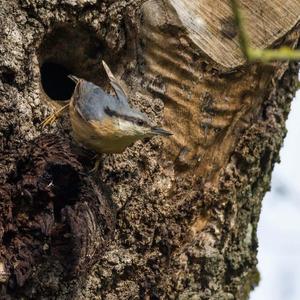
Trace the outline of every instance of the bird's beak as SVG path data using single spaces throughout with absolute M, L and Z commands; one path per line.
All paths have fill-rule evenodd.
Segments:
M 169 136 L 173 135 L 172 133 L 162 128 L 157 127 L 153 127 L 152 126 L 151 131 L 154 135 Z

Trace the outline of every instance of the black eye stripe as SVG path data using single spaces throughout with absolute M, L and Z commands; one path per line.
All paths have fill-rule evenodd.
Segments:
M 118 113 L 114 111 L 107 107 L 105 107 L 104 110 L 105 113 L 110 116 L 118 116 Z
M 117 112 L 110 109 L 111 108 L 106 107 L 104 110 L 106 114 L 107 114 L 112 117 L 117 117 L 122 119 L 125 120 L 132 122 L 140 126 L 148 126 L 150 127 L 144 120 L 129 116 L 123 115 Z

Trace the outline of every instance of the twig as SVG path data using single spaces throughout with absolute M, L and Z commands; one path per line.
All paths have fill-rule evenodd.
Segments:
M 238 31 L 239 41 L 241 49 L 245 57 L 249 61 L 255 61 L 260 60 L 258 61 L 266 62 L 274 60 L 300 60 L 300 50 L 296 50 L 286 47 L 282 47 L 278 49 L 255 49 L 250 47 L 249 43 L 249 39 L 244 27 L 244 21 L 243 16 L 239 8 L 237 0 L 230 0 L 232 8 L 234 18 Z

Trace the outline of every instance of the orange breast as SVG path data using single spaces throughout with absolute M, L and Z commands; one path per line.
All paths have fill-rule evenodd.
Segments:
M 118 129 L 112 119 L 108 118 L 104 118 L 101 122 L 94 120 L 88 121 L 84 120 L 76 110 L 73 101 L 71 101 L 70 106 L 70 118 L 74 137 L 77 142 L 81 144 L 85 147 L 98 153 L 120 153 L 124 151 L 126 147 L 132 144 L 136 140 L 132 137 L 124 137 Z

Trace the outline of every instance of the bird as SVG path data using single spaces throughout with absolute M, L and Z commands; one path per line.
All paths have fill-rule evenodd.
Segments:
M 44 121 L 43 126 L 54 122 L 58 115 L 68 108 L 74 139 L 85 148 L 93 151 L 98 154 L 107 153 L 121 153 L 128 147 L 132 145 L 137 141 L 156 136 L 172 136 L 171 132 L 155 125 L 145 114 L 134 108 L 129 105 L 127 96 L 121 85 L 115 77 L 106 63 L 102 61 L 103 66 L 114 90 L 115 95 L 108 94 L 100 87 L 91 82 L 73 75 L 68 75 L 76 84 L 74 92 L 69 103 Z

